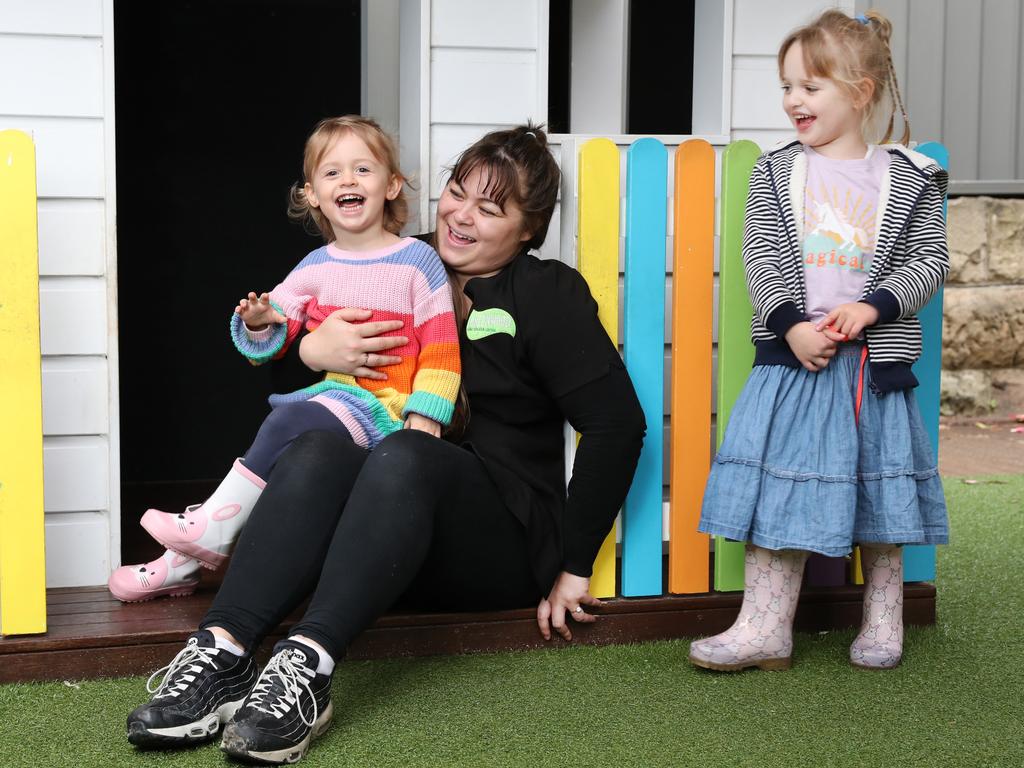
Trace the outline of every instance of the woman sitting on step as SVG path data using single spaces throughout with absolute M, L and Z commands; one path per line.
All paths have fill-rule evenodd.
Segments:
M 461 437 L 446 441 L 412 430 L 395 431 L 369 453 L 329 431 L 302 434 L 280 457 L 238 541 L 222 585 L 199 629 L 166 668 L 152 699 L 128 715 L 128 741 L 141 746 L 175 747 L 211 739 L 226 722 L 221 748 L 233 756 L 273 763 L 296 762 L 331 722 L 331 671 L 355 638 L 398 600 L 421 610 L 476 611 L 537 606 L 538 631 L 548 640 L 553 630 L 571 640 L 567 619 L 593 621 L 583 606 L 600 604 L 588 591 L 592 564 L 626 494 L 639 456 L 645 428 L 643 415 L 621 358 L 597 319 L 597 306 L 580 274 L 563 264 L 528 254 L 544 242 L 559 187 L 559 173 L 542 130 L 528 125 L 489 134 L 468 148 L 455 163 L 439 200 L 433 243 L 455 283 L 463 381 L 470 412 Z M 360 374 L 396 363 L 374 339 L 363 338 L 356 323 L 367 314 L 341 309 L 301 341 L 299 353 L 309 368 Z M 264 638 L 312 592 L 309 607 L 260 673 L 251 654 Z M 567 420 L 581 435 L 568 491 L 563 473 L 563 424 Z

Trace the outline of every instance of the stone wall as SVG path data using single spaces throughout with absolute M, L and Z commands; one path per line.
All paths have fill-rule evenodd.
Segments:
M 984 415 L 1001 416 L 1024 411 L 1024 200 L 981 197 L 962 197 L 949 200 L 948 227 L 951 267 L 945 290 L 943 335 L 942 407 L 944 415 Z

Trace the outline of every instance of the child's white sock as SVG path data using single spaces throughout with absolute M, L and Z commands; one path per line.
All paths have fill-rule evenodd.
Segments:
M 292 636 L 288 639 L 298 643 L 303 644 L 317 652 L 319 663 L 316 670 L 317 674 L 328 675 L 332 673 L 335 666 L 335 662 L 333 658 L 323 646 L 316 642 L 304 636 L 299 635 L 297 636 Z

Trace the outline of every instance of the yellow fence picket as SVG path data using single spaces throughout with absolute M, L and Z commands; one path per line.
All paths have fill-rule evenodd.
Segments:
M 586 280 L 599 308 L 598 313 L 603 326 L 613 342 L 618 343 L 619 213 L 620 199 L 620 183 L 619 179 L 620 157 L 618 147 L 608 139 L 593 139 L 584 144 L 579 154 L 578 269 Z M 614 526 L 603 543 L 595 560 L 590 592 L 597 597 L 611 597 L 615 595 L 616 575 L 616 532 Z
M 5 432 L 0 445 L 0 635 L 45 633 L 46 617 L 40 343 L 35 154 L 31 137 L 19 131 L 1 131 L 0 136 L 0 316 L 0 346 L 5 354 L 0 370 L 0 421 Z

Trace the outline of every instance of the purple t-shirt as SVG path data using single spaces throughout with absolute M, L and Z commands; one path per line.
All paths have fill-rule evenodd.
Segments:
M 856 301 L 860 297 L 870 269 L 875 247 L 877 209 L 881 182 L 890 160 L 889 153 L 872 145 L 864 158 L 839 160 L 828 158 L 805 146 L 807 164 L 802 251 L 807 291 L 806 313 L 811 322 L 816 322 L 840 304 Z

